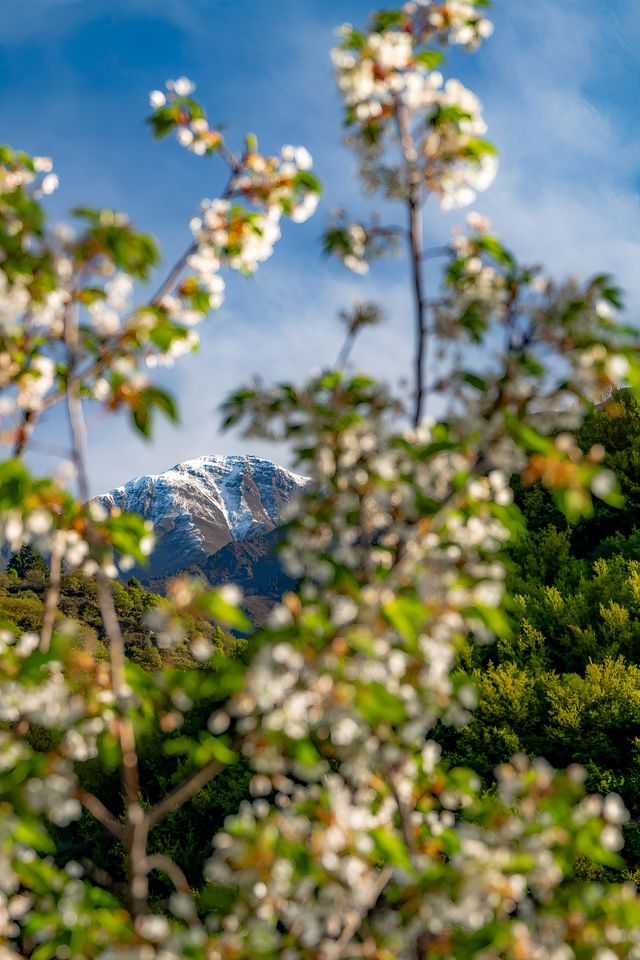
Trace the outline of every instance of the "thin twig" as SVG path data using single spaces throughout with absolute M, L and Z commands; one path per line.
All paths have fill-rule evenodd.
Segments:
M 412 159 L 414 149 L 406 107 L 399 100 L 396 104 L 396 117 L 401 146 L 404 158 L 408 185 L 408 193 L 407 197 L 411 270 L 414 294 L 416 337 L 415 364 L 415 394 L 414 425 L 418 426 L 422 417 L 424 398 L 428 390 L 428 386 L 425 381 L 428 362 L 427 350 L 428 342 L 426 327 L 426 311 L 427 305 L 424 293 L 422 272 L 423 248 L 422 202 L 420 192 L 420 183 L 417 179 L 415 163 Z
M 39 647 L 41 652 L 47 652 L 50 647 L 60 594 L 63 547 L 63 540 L 58 532 L 53 538 L 50 562 L 50 577 L 45 599 L 45 606 Z
M 22 416 L 20 426 L 16 428 L 16 440 L 13 451 L 14 458 L 20 458 L 25 451 L 34 430 L 38 415 L 36 411 L 32 410 L 26 410 Z
M 354 345 L 357 333 L 354 329 L 348 332 L 348 333 L 341 348 L 336 361 L 336 368 L 341 370 L 345 367 Z
M 238 174 L 241 169 L 243 164 L 242 160 L 239 160 L 235 155 L 226 145 L 223 140 L 218 149 L 218 151 L 229 167 L 234 177 Z
M 189 258 L 197 251 L 197 245 L 193 242 L 186 251 L 181 256 L 170 271 L 151 301 L 152 306 L 156 306 L 160 305 L 165 296 L 175 287 L 181 274 Z
M 450 256 L 453 252 L 453 248 L 449 245 L 444 245 L 442 246 L 438 246 L 424 250 L 422 254 L 422 260 L 427 260 Z
M 366 917 L 375 906 L 376 902 L 393 875 L 393 866 L 388 866 L 383 869 L 373 890 L 366 909 L 358 913 L 344 927 L 338 940 L 334 942 L 325 942 L 323 951 L 325 960 L 340 960 L 343 954 Z
M 395 801 L 399 816 L 402 835 L 409 854 L 415 853 L 415 845 L 411 830 L 409 819 L 409 812 L 407 808 L 407 804 L 403 801 L 397 784 L 395 771 L 390 771 L 388 777 L 391 790 Z

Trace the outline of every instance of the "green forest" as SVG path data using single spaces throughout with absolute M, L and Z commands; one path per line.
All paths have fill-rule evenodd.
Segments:
M 544 758 L 557 768 L 576 763 L 585 767 L 587 790 L 596 793 L 618 792 L 632 815 L 625 827 L 624 877 L 640 885 L 640 403 L 622 390 L 588 416 L 574 437 L 584 452 L 607 443 L 607 466 L 616 473 L 626 504 L 621 510 L 595 500 L 593 515 L 571 526 L 556 507 L 551 494 L 538 484 L 515 486 L 514 492 L 523 516 L 523 534 L 510 546 L 507 561 L 512 630 L 491 646 L 471 642 L 459 651 L 457 668 L 473 681 L 479 700 L 470 720 L 462 729 L 442 726 L 435 732 L 449 766 L 468 766 L 480 774 L 491 791 L 495 767 L 519 753 Z M 247 643 L 202 620 L 183 618 L 184 640 L 163 650 L 153 629 L 153 614 L 165 601 L 133 579 L 115 585 L 115 602 L 130 661 L 143 670 L 177 671 L 194 665 L 191 642 L 198 635 L 219 650 L 218 670 L 224 670 L 225 659 L 243 657 Z M 195 885 L 210 851 L 211 836 L 249 794 L 250 770 L 243 759 L 236 761 L 151 833 L 150 850 L 169 854 Z M 7 629 L 38 630 L 42 620 L 48 566 L 30 547 L 23 547 L 0 577 L 0 614 Z M 178 745 L 185 736 L 196 738 L 216 704 L 215 693 L 186 714 L 184 722 L 167 741 L 168 721 L 142 744 L 141 762 L 150 805 L 186 773 Z M 117 887 L 124 878 L 124 851 L 86 811 L 78 822 L 57 830 L 60 861 L 77 858 L 97 882 Z M 93 579 L 75 575 L 62 577 L 59 617 L 75 624 L 78 671 L 82 670 L 83 648 L 108 658 Z M 78 766 L 84 788 L 109 799 L 112 810 L 119 807 L 118 770 L 105 774 L 101 760 L 88 760 Z M 604 880 L 614 872 L 584 860 L 585 877 Z M 168 883 L 158 874 L 151 889 L 159 900 L 168 895 Z M 31 739 L 53 736 L 32 727 Z M 212 670 L 208 658 L 201 671 Z

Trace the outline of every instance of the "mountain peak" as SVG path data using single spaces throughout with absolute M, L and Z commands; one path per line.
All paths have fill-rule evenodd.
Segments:
M 308 483 L 307 479 L 288 470 L 269 460 L 249 455 L 215 455 L 200 457 L 179 463 L 159 474 L 139 476 L 96 499 L 109 510 L 115 508 L 139 513 L 152 522 L 158 541 L 148 569 L 142 572 L 142 578 L 148 582 L 157 582 L 184 570 L 202 571 L 211 568 L 211 557 L 229 544 L 255 540 L 274 531 L 280 524 L 283 510 Z

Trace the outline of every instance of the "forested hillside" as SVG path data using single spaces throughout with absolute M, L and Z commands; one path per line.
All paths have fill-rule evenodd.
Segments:
M 595 500 L 593 516 L 570 526 L 542 486 L 518 487 L 516 495 L 526 521 L 526 533 L 511 547 L 508 583 L 514 622 L 513 633 L 488 646 L 469 645 L 460 655 L 460 666 L 472 678 L 478 692 L 478 705 L 468 726 L 439 732 L 450 761 L 476 768 L 490 783 L 494 767 L 519 752 L 544 757 L 559 768 L 576 762 L 585 766 L 588 791 L 598 793 L 619 792 L 633 817 L 625 829 L 625 855 L 632 878 L 640 884 L 640 785 L 640 407 L 630 394 L 619 392 L 587 418 L 575 437 L 584 452 L 606 443 L 608 466 L 616 473 L 627 505 L 620 510 Z

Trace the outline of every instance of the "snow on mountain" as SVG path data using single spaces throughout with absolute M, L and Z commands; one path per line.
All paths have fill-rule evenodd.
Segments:
M 208 570 L 207 578 L 216 581 L 214 555 L 229 545 L 272 541 L 267 535 L 279 525 L 283 510 L 306 485 L 307 479 L 291 472 L 270 461 L 252 456 L 211 456 L 183 462 L 160 474 L 140 476 L 96 499 L 109 510 L 116 507 L 141 514 L 152 522 L 158 539 L 149 567 L 143 573 L 143 580 L 156 582 L 184 570 Z

